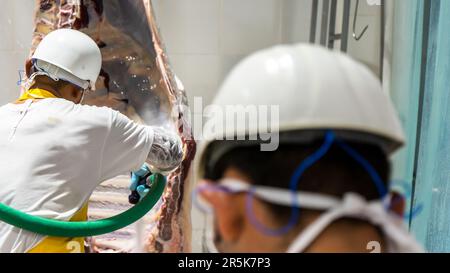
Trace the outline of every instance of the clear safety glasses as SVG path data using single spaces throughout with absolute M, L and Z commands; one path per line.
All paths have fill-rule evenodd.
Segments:
M 333 144 L 335 143 L 358 163 L 370 176 L 377 189 L 380 196 L 379 200 L 388 212 L 394 204 L 387 188 L 373 166 L 355 150 L 341 140 L 337 139 L 332 131 L 327 131 L 324 142 L 320 148 L 301 162 L 292 175 L 290 180 L 289 189 L 285 189 L 272 187 L 253 185 L 247 182 L 234 179 L 225 178 L 214 182 L 203 181 L 193 192 L 193 203 L 202 211 L 209 214 L 213 213 L 212 209 L 205 201 L 201 202 L 198 194 L 205 191 L 223 192 L 229 194 L 246 194 L 246 212 L 250 221 L 258 230 L 267 235 L 274 236 L 282 235 L 288 232 L 297 224 L 300 214 L 300 208 L 303 208 L 322 211 L 327 211 L 342 204 L 342 200 L 338 198 L 321 194 L 297 191 L 298 185 L 304 172 L 327 154 Z M 275 229 L 269 228 L 265 226 L 258 220 L 253 212 L 253 203 L 255 197 L 272 204 L 285 206 L 291 208 L 291 215 L 287 224 L 281 228 Z M 404 215 L 406 219 L 413 217 L 421 211 L 422 206 L 418 205 L 411 212 Z

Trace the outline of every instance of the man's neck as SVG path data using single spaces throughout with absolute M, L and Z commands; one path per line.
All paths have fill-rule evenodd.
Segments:
M 369 253 L 373 251 L 377 251 L 377 246 L 379 246 L 379 251 L 384 252 L 387 248 L 382 234 L 378 228 L 367 222 L 351 219 L 340 219 L 329 225 L 324 231 L 319 234 L 307 248 L 304 252 L 311 253 Z M 247 229 L 240 237 L 238 246 L 243 248 L 233 249 L 233 251 L 240 252 L 277 252 L 279 253 L 286 252 L 290 246 L 307 227 L 315 222 L 320 215 L 319 213 L 312 215 L 304 212 L 301 224 L 292 230 L 287 234 L 279 236 L 269 236 L 264 234 L 252 227 Z
M 379 251 L 384 252 L 387 248 L 382 234 L 378 228 L 367 222 L 353 219 L 341 219 L 332 223 L 315 238 L 305 251 L 308 253 L 367 253 L 378 250 L 376 246 L 379 246 Z M 270 245 L 275 248 L 271 251 L 279 252 L 283 252 L 287 250 L 291 244 L 304 230 L 308 226 L 314 223 L 320 215 L 320 214 L 315 215 L 317 216 L 311 217 L 301 225 L 301 227 L 290 232 L 288 236 L 272 237 Z
M 379 230 L 371 224 L 355 220 L 341 220 L 331 225 L 322 233 L 306 251 L 307 252 L 346 253 L 368 253 L 374 251 L 382 252 L 386 250 L 385 240 Z
M 52 86 L 44 83 L 35 83 L 28 89 L 42 89 L 52 93 L 55 96 L 59 98 L 61 97 L 61 96 L 57 90 Z

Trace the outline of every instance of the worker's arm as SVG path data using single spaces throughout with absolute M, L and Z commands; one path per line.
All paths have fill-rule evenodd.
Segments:
M 134 122 L 129 119 L 124 115 L 115 111 L 111 111 L 111 123 L 109 131 L 106 135 L 105 143 L 103 149 L 103 155 L 101 173 L 101 177 L 102 181 L 109 179 L 126 172 L 135 171 L 139 170 L 143 163 L 147 162 L 153 172 L 159 172 L 165 174 L 177 168 L 181 162 L 183 156 L 182 145 L 180 138 L 174 131 L 159 127 L 141 125 Z

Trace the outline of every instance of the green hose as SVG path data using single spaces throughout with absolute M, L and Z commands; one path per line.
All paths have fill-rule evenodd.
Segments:
M 16 227 L 32 232 L 43 235 L 58 237 L 86 237 L 104 234 L 112 232 L 127 226 L 135 222 L 147 214 L 159 200 L 164 191 L 166 183 L 166 178 L 158 173 L 151 176 L 153 182 L 149 193 L 136 205 L 125 212 L 109 218 L 94 221 L 70 222 L 44 218 L 30 215 L 0 203 L 0 220 Z

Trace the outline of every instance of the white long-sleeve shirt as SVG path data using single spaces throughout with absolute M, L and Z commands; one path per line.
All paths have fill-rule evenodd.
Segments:
M 148 157 L 154 137 L 154 131 L 151 127 L 136 124 L 120 113 L 109 108 L 78 105 L 64 99 L 52 98 L 24 104 L 8 104 L 0 107 L 0 202 L 19 210 L 37 216 L 62 220 L 68 220 L 83 206 L 99 183 L 123 173 L 138 170 Z M 44 236 L 25 231 L 0 222 L 0 252 L 26 252 L 43 240 Z

